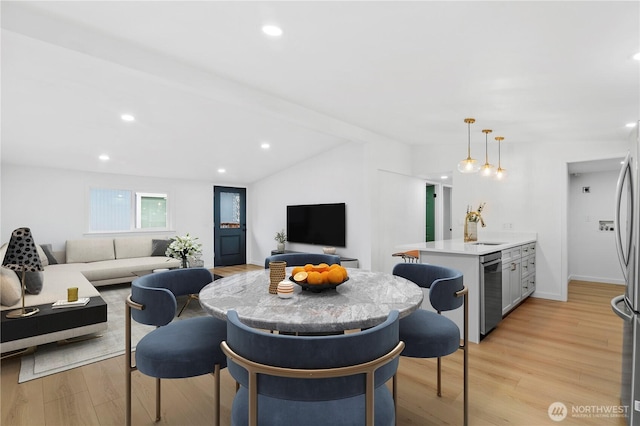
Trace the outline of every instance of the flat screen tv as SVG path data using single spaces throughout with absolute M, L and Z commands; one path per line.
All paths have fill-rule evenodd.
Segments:
M 291 242 L 340 247 L 346 247 L 346 207 L 345 203 L 335 203 L 333 204 L 293 205 L 287 207 L 287 241 Z

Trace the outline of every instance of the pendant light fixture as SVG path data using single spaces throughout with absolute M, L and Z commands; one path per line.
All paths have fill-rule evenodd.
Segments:
M 505 176 L 506 172 L 506 170 L 502 168 L 501 167 L 501 141 L 505 139 L 503 138 L 505 137 L 497 136 L 496 135 L 495 140 L 498 141 L 499 151 L 499 158 L 498 167 L 495 174 L 496 179 L 501 179 Z
M 468 126 L 468 154 L 467 158 L 463 160 L 458 163 L 458 170 L 462 173 L 474 173 L 478 172 L 480 167 L 477 161 L 470 156 L 470 125 L 475 122 L 475 118 L 465 118 L 464 121 Z
M 490 129 L 483 129 L 482 131 L 485 135 L 485 162 L 483 166 L 481 167 L 480 172 L 482 176 L 488 177 L 492 175 L 494 170 L 494 166 L 488 163 L 488 134 L 492 132 L 492 130 Z

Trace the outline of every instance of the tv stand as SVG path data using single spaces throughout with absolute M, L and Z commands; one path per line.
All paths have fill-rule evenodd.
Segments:
M 354 258 L 351 258 L 340 256 L 341 265 L 347 268 L 358 268 L 359 264 L 358 259 Z M 288 253 L 302 253 L 298 251 L 288 250 L 280 251 L 276 250 L 272 250 L 271 255 L 283 254 Z

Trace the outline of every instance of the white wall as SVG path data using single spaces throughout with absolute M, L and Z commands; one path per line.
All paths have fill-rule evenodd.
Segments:
M 619 284 L 624 284 L 624 279 L 618 260 L 615 245 L 615 236 L 613 231 L 601 231 L 599 227 L 599 220 L 613 221 L 615 212 L 615 194 L 618 171 L 608 172 L 588 173 L 570 176 L 568 199 L 568 267 L 570 279 Z M 589 187 L 589 193 L 583 193 L 583 187 Z
M 426 188 L 424 180 L 387 171 L 378 171 L 378 176 L 376 188 L 380 207 L 376 216 L 377 222 L 375 228 L 381 231 L 377 235 L 376 250 L 374 254 L 377 271 L 391 273 L 394 265 L 400 262 L 401 258 L 391 256 L 398 251 L 397 246 L 413 242 L 425 242 L 426 224 Z
M 248 262 L 258 265 L 264 265 L 264 260 L 276 248 L 275 233 L 286 227 L 286 206 L 298 204 L 337 203 L 346 203 L 347 229 L 346 248 L 337 247 L 337 254 L 347 257 L 359 258 L 361 267 L 369 268 L 370 262 L 370 238 L 367 227 L 369 212 L 366 201 L 365 192 L 367 185 L 364 165 L 365 161 L 364 144 L 349 143 L 325 153 L 321 156 L 307 160 L 248 186 L 247 194 Z M 322 253 L 322 246 L 286 242 L 286 249 L 291 250 Z
M 150 178 L 99 173 L 65 171 L 57 169 L 29 167 L 7 164 L 3 164 L 1 172 L 1 191 L 2 195 L 0 241 L 5 242 L 9 240 L 12 230 L 22 226 L 31 227 L 36 243 L 52 243 L 54 250 L 64 250 L 66 240 L 92 237 L 86 234 L 87 200 L 89 186 L 114 187 L 152 192 L 168 192 L 173 208 L 173 228 L 171 232 L 157 233 L 152 234 L 165 237 L 189 233 L 198 238 L 203 245 L 203 259 L 208 267 L 213 266 L 213 184 L 208 182 L 171 179 Z M 116 234 L 102 234 L 93 236 L 112 236 Z M 127 233 L 127 235 L 145 235 L 141 233 Z

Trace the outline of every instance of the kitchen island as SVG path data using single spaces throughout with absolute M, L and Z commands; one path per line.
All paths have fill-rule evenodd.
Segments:
M 483 318 L 486 318 L 490 310 L 500 317 L 507 314 L 515 308 L 535 290 L 535 244 L 537 236 L 533 233 L 501 233 L 481 238 L 474 242 L 464 242 L 460 239 L 445 240 L 406 244 L 397 247 L 398 251 L 418 250 L 420 254 L 418 262 L 446 266 L 460 270 L 464 276 L 464 284 L 469 290 L 468 296 L 469 310 L 469 340 L 478 344 L 483 336 L 481 332 Z M 484 275 L 482 260 L 487 259 L 494 253 L 500 253 L 502 261 L 499 271 L 495 270 L 498 266 L 494 265 L 494 275 L 499 274 L 501 284 L 500 293 L 496 294 L 496 286 L 485 295 L 482 276 Z M 462 331 L 463 317 L 462 309 L 444 314 L 456 322 Z M 433 311 L 426 295 L 422 307 Z M 492 299 L 488 308 L 484 301 Z

